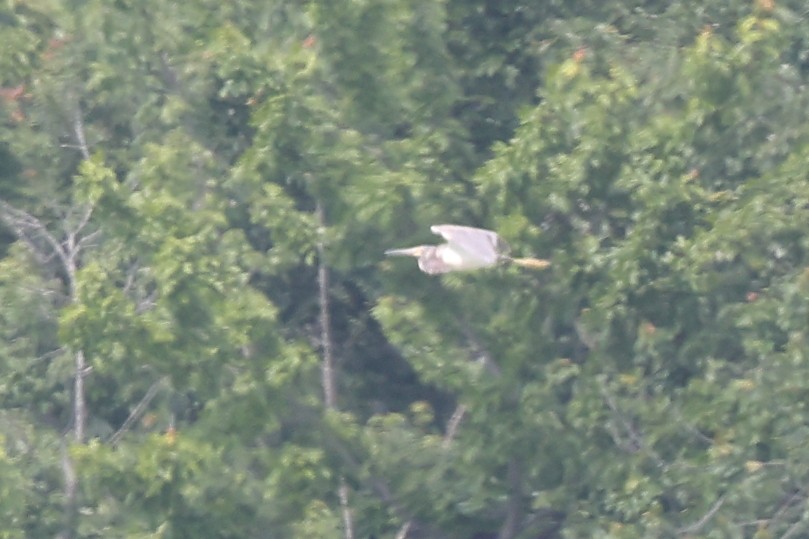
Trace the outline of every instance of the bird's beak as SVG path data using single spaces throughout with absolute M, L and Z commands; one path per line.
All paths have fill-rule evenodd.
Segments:
M 384 255 L 391 256 L 405 256 L 420 257 L 423 250 L 423 246 L 418 246 L 409 248 L 397 249 L 386 250 Z

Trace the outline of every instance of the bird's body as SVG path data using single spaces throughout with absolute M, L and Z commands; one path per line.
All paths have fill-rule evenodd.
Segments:
M 464 271 L 492 267 L 508 261 L 527 267 L 541 268 L 549 266 L 549 262 L 538 259 L 514 259 L 510 257 L 508 244 L 496 233 L 485 229 L 456 225 L 433 225 L 430 231 L 443 237 L 448 243 L 437 245 L 425 245 L 403 249 L 386 250 L 386 256 L 413 256 L 418 258 L 419 268 L 427 274 L 439 274 L 454 271 Z

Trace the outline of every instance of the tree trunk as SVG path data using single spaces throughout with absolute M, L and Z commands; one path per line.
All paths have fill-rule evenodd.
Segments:
M 91 206 L 74 205 L 68 208 L 58 235 L 51 232 L 46 225 L 37 217 L 0 200 L 0 218 L 12 229 L 19 240 L 25 243 L 35 258 L 45 264 L 49 264 L 51 260 L 56 260 L 59 266 L 56 272 L 64 277 L 66 297 L 71 304 L 78 300 L 78 295 L 76 275 L 83 246 L 92 234 L 82 235 L 82 231 L 89 222 L 93 210 Z M 88 368 L 84 353 L 81 349 L 74 352 L 72 435 L 75 443 L 83 443 L 86 437 L 86 425 L 87 413 L 84 381 Z M 72 539 L 76 534 L 78 511 L 78 479 L 70 456 L 68 447 L 66 442 L 62 449 L 62 466 L 64 481 L 65 505 L 65 527 L 59 534 L 59 539 Z M 80 115 L 77 114 L 75 122 L 76 135 L 84 158 L 89 158 Z
M 522 517 L 522 488 L 521 467 L 516 457 L 512 457 L 509 461 L 507 469 L 508 499 L 506 507 L 506 516 L 498 535 L 498 539 L 513 539 L 517 534 L 519 530 Z
M 318 286 L 320 313 L 321 347 L 323 356 L 322 367 L 322 381 L 325 406 L 327 410 L 337 410 L 337 396 L 330 320 L 330 312 L 328 291 L 329 285 L 329 275 L 325 257 L 325 243 L 321 235 L 317 243 L 318 259 Z M 341 508 L 345 539 L 354 539 L 353 521 L 349 504 L 349 490 L 344 477 L 340 477 L 338 491 L 338 496 Z M 318 201 L 316 209 L 318 226 L 321 231 L 325 230 L 325 218 L 322 206 Z

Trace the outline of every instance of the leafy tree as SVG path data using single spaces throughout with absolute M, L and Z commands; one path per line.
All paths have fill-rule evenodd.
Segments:
M 49 2 L 0 6 L 0 216 L 0 515 L 0 536 L 120 537 L 499 537 L 799 536 L 805 528 L 804 364 L 806 308 L 806 19 L 798 2 L 544 2 L 406 2 L 394 0 L 283 2 Z M 495 228 L 522 254 L 552 257 L 553 267 L 543 274 L 512 268 L 429 278 L 409 264 L 379 260 L 383 249 L 428 240 L 428 224 L 452 221 Z

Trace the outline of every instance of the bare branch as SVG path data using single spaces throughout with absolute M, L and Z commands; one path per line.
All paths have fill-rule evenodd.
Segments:
M 321 346 L 323 355 L 322 378 L 325 406 L 327 410 L 337 408 L 337 400 L 332 337 L 330 319 L 329 290 L 329 274 L 325 258 L 325 242 L 322 235 L 326 225 L 324 210 L 319 200 L 316 207 L 316 214 L 320 236 L 317 241 L 318 263 L 318 291 L 320 311 Z M 338 495 L 341 507 L 345 539 L 354 539 L 353 521 L 348 496 L 348 486 L 344 477 L 340 477 L 338 491 Z
M 67 252 L 64 247 L 39 219 L 23 210 L 17 208 L 0 199 L 0 219 L 11 228 L 19 239 L 25 242 L 29 249 L 40 262 L 47 262 L 52 254 L 57 256 L 68 277 L 68 286 L 70 298 L 74 297 L 75 291 L 75 254 Z M 46 246 L 42 245 L 37 239 L 44 240 Z
M 77 284 L 76 275 L 82 250 L 91 235 L 80 236 L 83 230 L 89 222 L 92 214 L 92 206 L 55 207 L 56 214 L 60 216 L 62 239 L 48 229 L 43 221 L 26 211 L 13 206 L 4 200 L 0 200 L 0 220 L 12 229 L 19 240 L 24 243 L 35 258 L 42 264 L 50 263 L 54 257 L 58 260 L 66 280 L 67 295 L 73 302 L 77 296 Z M 73 437 L 80 445 L 86 438 L 87 408 L 85 389 L 85 379 L 92 369 L 88 364 L 83 349 L 74 350 L 72 430 Z M 65 496 L 65 528 L 59 536 L 69 538 L 74 535 L 77 515 L 77 503 L 78 481 L 70 456 L 64 448 L 63 469 Z M 81 118 L 77 115 L 75 125 L 76 133 L 82 144 L 82 152 L 85 158 L 90 157 L 85 144 Z M 78 221 L 73 220 L 78 214 Z
M 112 446 L 116 446 L 124 434 L 128 431 L 131 426 L 144 412 L 163 385 L 167 378 L 163 377 L 154 382 L 149 388 L 145 394 L 134 408 L 118 430 L 108 439 Z
M 84 380 L 87 373 L 87 367 L 83 351 L 79 350 L 75 354 L 74 394 L 74 432 L 76 441 L 80 443 L 84 441 L 85 436 L 87 412 L 86 407 L 84 385 Z
M 65 485 L 65 503 L 66 507 L 65 516 L 65 525 L 63 531 L 56 536 L 60 539 L 70 539 L 73 535 L 75 529 L 77 514 L 77 507 L 78 481 L 76 471 L 68 450 L 67 445 L 63 439 L 60 448 L 62 469 Z
M 90 159 L 90 154 L 86 139 L 85 130 L 81 110 L 79 105 L 77 105 L 74 112 L 73 128 L 78 147 L 84 159 Z
M 512 457 L 508 462 L 506 476 L 506 480 L 508 487 L 508 494 L 505 519 L 498 534 L 498 539 L 513 539 L 519 531 L 520 521 L 522 517 L 522 467 L 516 457 Z
M 76 245 L 79 250 L 83 250 L 89 247 L 95 246 L 92 242 L 96 239 L 101 235 L 101 230 L 97 230 L 83 236 L 77 241 Z
M 348 486 L 344 478 L 341 478 L 339 487 L 338 488 L 338 495 L 342 511 L 342 517 L 344 529 L 344 535 L 345 539 L 354 539 L 353 521 L 349 504 L 348 493 Z
M 79 234 L 89 222 L 94 210 L 93 206 L 89 204 L 85 205 L 83 213 L 74 229 L 74 234 Z
M 34 257 L 42 264 L 50 262 L 53 257 L 57 257 L 66 278 L 67 295 L 73 302 L 77 296 L 76 273 L 82 248 L 91 241 L 92 234 L 82 236 L 82 231 L 89 222 L 92 214 L 92 206 L 73 205 L 66 208 L 48 200 L 44 203 L 54 208 L 61 221 L 60 237 L 51 232 L 43 221 L 24 210 L 15 207 L 0 199 L 0 218 L 28 248 Z M 74 351 L 75 369 L 73 376 L 73 436 L 79 444 L 85 442 L 87 414 L 84 378 L 91 372 L 82 349 Z M 57 536 L 67 539 L 75 535 L 78 512 L 77 496 L 78 482 L 74 467 L 64 444 L 62 463 L 65 493 L 65 527 Z M 80 106 L 74 108 L 72 127 L 79 151 L 84 159 L 90 158 Z M 77 211 L 82 212 L 74 226 L 70 226 Z
M 703 433 L 695 426 L 687 421 L 678 407 L 670 403 L 669 408 L 672 410 L 676 420 L 683 424 L 688 432 L 692 434 L 696 439 L 713 446 L 714 440 Z
M 759 527 L 775 528 L 778 524 L 787 514 L 790 509 L 799 509 L 806 501 L 805 495 L 806 491 L 804 487 L 800 487 L 791 492 L 779 505 L 778 509 L 771 517 L 742 522 L 737 524 L 742 527 L 748 527 L 752 526 Z M 792 537 L 801 530 L 805 523 L 798 514 L 798 520 L 792 524 L 782 536 L 782 539 Z
M 400 529 L 397 533 L 395 537 L 395 539 L 406 539 L 410 529 L 412 525 L 412 521 L 407 521 Z
M 678 535 L 688 535 L 700 532 L 705 525 L 711 520 L 722 506 L 726 499 L 726 495 L 724 495 L 719 498 L 703 516 L 699 520 L 692 524 L 678 530 Z
M 465 320 L 461 319 L 459 324 L 464 335 L 471 345 L 473 352 L 489 374 L 493 376 L 498 376 L 501 374 L 501 370 L 497 362 L 493 359 L 491 355 L 483 345 L 480 340 Z
M 467 411 L 467 407 L 463 404 L 459 404 L 454 411 L 447 424 L 447 429 L 441 447 L 448 448 L 457 433 L 460 424 Z M 409 532 L 413 524 L 413 520 L 409 518 L 399 530 L 396 535 L 396 539 L 406 539 Z
M 619 408 L 612 395 L 608 390 L 605 383 L 600 383 L 600 389 L 603 397 L 607 405 L 620 422 L 623 429 L 629 439 L 629 443 L 621 438 L 618 432 L 614 429 L 610 429 L 611 436 L 618 446 L 625 450 L 633 453 L 642 450 L 653 458 L 656 463 L 663 468 L 668 467 L 661 457 L 650 447 L 646 443 L 643 435 L 622 412 Z
M 444 448 L 448 447 L 456 435 L 461 422 L 467 411 L 467 407 L 463 404 L 459 404 L 454 411 L 447 424 L 447 429 L 442 444 Z
M 428 525 L 419 521 L 413 517 L 411 512 L 400 503 L 393 494 L 390 488 L 383 479 L 375 475 L 371 474 L 367 479 L 367 484 L 377 497 L 388 506 L 393 515 L 401 521 L 406 522 L 409 530 L 416 529 L 428 536 L 433 536 L 437 537 L 440 535 Z M 355 470 L 360 470 L 364 467 L 351 453 L 340 440 L 330 435 L 329 439 L 334 445 L 335 450 L 346 466 Z M 407 530 L 403 538 L 407 536 Z
M 321 235 L 317 243 L 318 259 L 318 287 L 320 311 L 321 346 L 323 355 L 322 376 L 322 382 L 326 409 L 332 409 L 336 407 L 336 394 L 331 330 L 330 321 L 330 312 L 328 291 L 329 285 L 329 277 L 325 259 L 325 243 L 322 237 L 322 232 L 325 227 L 325 218 L 322 206 L 318 200 L 316 211 L 318 223 Z
M 785 533 L 781 537 L 781 539 L 788 539 L 795 536 L 806 526 L 806 522 L 801 518 L 791 525 Z

